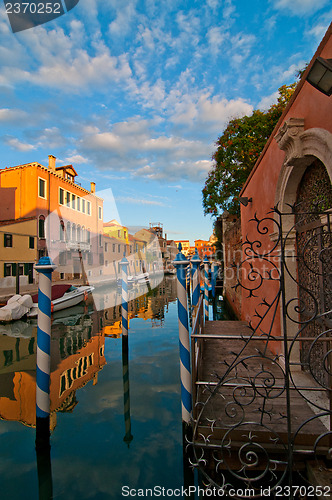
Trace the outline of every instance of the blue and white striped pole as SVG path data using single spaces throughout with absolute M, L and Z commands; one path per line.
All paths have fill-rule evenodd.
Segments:
M 205 311 L 205 321 L 209 321 L 209 280 L 208 282 L 209 274 L 209 260 L 205 254 L 205 256 L 203 261 L 204 267 L 204 283 Z
M 120 262 L 121 267 L 122 271 L 122 323 L 122 335 L 124 336 L 128 335 L 128 269 L 129 263 L 125 256 L 124 256 Z
M 182 421 L 189 424 L 191 418 L 192 406 L 191 383 L 190 349 L 189 334 L 187 297 L 186 286 L 186 269 L 189 263 L 185 256 L 181 252 L 182 246 L 180 242 L 179 247 L 179 251 L 173 263 L 177 271 L 177 285 L 178 307 L 179 340 L 180 354 L 180 367 L 181 389 L 182 417 Z
M 192 272 L 192 282 L 193 286 L 192 293 L 192 304 L 193 310 L 197 305 L 199 300 L 200 292 L 200 268 L 201 260 L 198 254 L 197 248 L 196 247 L 194 256 L 191 258 Z
M 50 351 L 51 329 L 51 287 L 52 273 L 56 267 L 48 256 L 43 256 L 35 267 L 39 274 L 38 305 L 37 345 L 36 390 L 36 448 L 41 448 L 45 446 L 49 446 L 49 426 L 50 404 Z

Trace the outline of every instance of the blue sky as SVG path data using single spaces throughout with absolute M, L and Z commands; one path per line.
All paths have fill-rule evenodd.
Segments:
M 295 81 L 296 72 L 309 62 L 332 19 L 332 7 L 328 0 L 218 0 L 191 1 L 169 0 L 80 0 L 79 4 L 67 14 L 42 26 L 12 34 L 3 4 L 0 8 L 0 120 L 1 168 L 34 161 L 47 165 L 49 153 L 57 156 L 57 165 L 72 163 L 79 175 L 77 180 L 88 189 L 91 180 L 96 182 L 97 190 L 112 189 L 121 222 L 126 225 L 147 225 L 151 222 L 162 222 L 169 239 L 206 239 L 212 234 L 212 219 L 203 216 L 201 190 L 210 167 L 214 144 L 229 119 L 251 113 L 254 108 L 266 109 L 275 99 L 278 87 Z

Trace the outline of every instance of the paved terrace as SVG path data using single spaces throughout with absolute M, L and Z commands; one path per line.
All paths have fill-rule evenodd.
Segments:
M 283 452 L 288 444 L 288 430 L 287 407 L 284 372 L 281 358 L 279 359 L 266 348 L 266 343 L 261 340 L 245 340 L 241 337 L 249 337 L 253 333 L 244 321 L 207 321 L 200 340 L 201 348 L 196 385 L 196 401 L 202 403 L 197 406 L 194 418 L 198 419 L 195 435 L 197 440 L 208 436 L 208 442 L 218 444 L 226 436 L 225 443 L 232 441 L 232 448 L 240 448 L 248 437 L 250 432 L 255 435 L 255 440 L 265 447 Z M 295 442 L 295 449 L 310 452 L 317 437 L 325 433 L 329 424 L 327 418 L 315 418 L 314 407 L 307 402 L 303 395 L 309 398 L 320 398 L 325 405 L 329 404 L 325 393 L 316 386 L 313 380 L 305 372 L 298 372 L 293 376 L 297 389 L 292 383 L 290 389 L 290 433 Z M 323 439 L 319 444 L 326 451 L 327 441 Z M 243 425 L 242 421 L 251 423 Z M 308 422 L 301 428 L 303 422 Z

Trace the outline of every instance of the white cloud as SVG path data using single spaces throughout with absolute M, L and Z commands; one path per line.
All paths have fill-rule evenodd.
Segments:
M 233 5 L 231 0 L 225 0 L 225 3 L 223 11 L 223 18 L 229 22 L 233 13 L 236 11 L 235 6 Z
M 6 85 L 18 82 L 28 82 L 35 85 L 61 89 L 62 92 L 83 91 L 87 88 L 94 88 L 98 85 L 106 85 L 112 82 L 119 83 L 131 79 L 131 70 L 126 55 L 113 56 L 108 48 L 100 39 L 97 44 L 91 43 L 91 48 L 85 48 L 85 33 L 83 23 L 74 19 L 69 26 L 69 33 L 67 34 L 59 27 L 49 30 L 39 27 L 23 32 L 20 37 L 16 39 L 12 46 L 8 45 L 4 49 L 11 52 L 12 60 L 19 58 L 20 63 L 13 67 L 8 63 L 3 65 L 0 80 L 0 84 Z M 3 58 L 0 52 L 0 62 L 3 63 Z M 5 56 L 5 61 L 9 58 Z
M 211 157 L 212 145 L 197 139 L 187 139 L 182 136 L 156 132 L 154 120 L 137 120 L 117 123 L 105 130 L 97 129 L 93 127 L 85 128 L 80 142 L 77 146 L 77 153 L 87 158 L 101 171 L 127 172 L 131 177 L 140 177 L 151 180 L 158 180 L 167 179 L 171 180 L 187 178 L 196 181 L 202 181 L 210 167 L 210 162 L 206 159 Z
M 21 152 L 25 152 L 30 151 L 36 149 L 36 148 L 34 145 L 22 142 L 19 139 L 15 138 L 7 138 L 5 141 L 9 146 L 16 150 Z
M 0 122 L 12 122 L 21 120 L 25 118 L 26 118 L 27 114 L 25 111 L 16 109 L 15 109 L 4 108 L 0 109 Z
M 330 24 L 332 16 L 332 9 L 331 11 L 326 13 L 322 15 L 316 25 L 306 32 L 306 35 L 310 38 L 314 37 L 317 42 L 318 42 L 322 39 Z
M 175 111 L 172 117 L 173 123 L 191 126 L 195 125 L 205 128 L 212 124 L 214 129 L 219 129 L 225 126 L 229 120 L 233 118 L 251 114 L 253 110 L 253 106 L 241 99 L 228 100 L 217 96 L 212 96 L 208 93 L 204 93 L 200 95 L 185 95 L 174 107 Z
M 65 161 L 69 163 L 70 164 L 81 164 L 88 163 L 89 161 L 86 157 L 85 159 L 82 155 L 76 154 L 74 154 L 71 156 L 66 157 Z
M 322 0 L 318 3 L 317 0 L 274 0 L 274 6 L 276 9 L 287 10 L 288 13 L 292 13 L 296 15 L 301 15 L 315 12 L 319 10 L 323 7 L 328 4 L 329 0 Z
M 134 204 L 141 205 L 149 205 L 160 206 L 164 206 L 166 205 L 162 202 L 157 201 L 153 200 L 141 199 L 133 198 L 129 196 L 125 197 L 124 196 L 115 197 L 117 202 Z
M 209 52 L 214 56 L 216 56 L 219 52 L 223 50 L 223 42 L 225 41 L 226 37 L 226 33 L 222 31 L 223 30 L 219 27 L 214 26 L 214 27 L 209 28 L 208 33 L 207 31 L 207 36 L 209 47 Z
M 49 150 L 50 148 L 55 149 L 62 146 L 66 145 L 69 138 L 68 136 L 64 135 L 62 131 L 58 127 L 54 126 L 52 127 L 48 127 L 40 131 L 35 129 L 27 132 L 27 135 L 33 139 L 36 146 L 45 148 Z
M 201 96 L 199 100 L 200 118 L 203 122 L 210 122 L 208 121 L 225 123 L 226 120 L 245 115 L 249 115 L 253 112 L 253 107 L 242 99 L 232 100 L 220 99 L 216 96 L 212 97 L 208 94 Z
M 93 86 L 108 82 L 125 80 L 131 76 L 131 70 L 125 56 L 120 56 L 119 58 L 113 57 L 106 53 L 92 57 L 88 55 L 86 51 L 82 51 L 74 58 L 69 62 L 64 61 L 56 62 L 43 66 L 35 73 L 30 75 L 30 79 L 37 85 L 43 84 L 52 87 L 60 88 L 65 92 L 69 92 L 74 88 L 79 90 L 87 86 Z
M 110 23 L 109 27 L 109 31 L 112 36 L 122 37 L 126 35 L 129 31 L 136 14 L 135 5 L 136 2 L 132 1 L 126 5 L 121 4 L 117 11 L 115 20 Z
M 263 97 L 259 103 L 258 102 L 257 108 L 263 111 L 265 111 L 269 109 L 271 105 L 276 103 L 279 96 L 279 92 L 277 91 L 268 96 Z
M 256 36 L 252 34 L 248 34 L 240 32 L 235 35 L 231 37 L 231 42 L 232 46 L 229 52 L 230 57 L 230 61 L 233 66 L 242 64 L 249 56 L 252 49 L 256 41 Z
M 212 162 L 207 160 L 189 161 L 191 160 L 182 160 L 178 161 L 174 161 L 165 165 L 160 164 L 158 165 L 148 165 L 140 169 L 136 170 L 134 175 L 137 177 L 147 178 L 151 180 L 156 180 L 163 181 L 164 179 L 173 180 L 177 180 L 184 179 L 189 180 L 192 182 L 201 182 L 205 179 L 208 172 L 212 166 Z

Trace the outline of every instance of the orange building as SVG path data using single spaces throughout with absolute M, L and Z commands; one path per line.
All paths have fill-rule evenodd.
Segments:
M 214 244 L 212 242 L 211 244 L 211 239 L 207 241 L 205 240 L 197 239 L 199 240 L 195 240 L 195 249 L 197 249 L 200 258 L 203 260 L 206 255 L 209 258 L 213 257 L 215 253 L 216 249 Z
M 46 167 L 37 162 L 6 168 L 0 170 L 0 221 L 16 220 L 31 217 L 35 220 L 37 238 L 36 259 L 48 253 L 58 267 L 52 279 L 80 277 L 82 272 L 82 263 L 89 263 L 89 275 L 93 274 L 94 266 L 98 267 L 103 259 L 99 256 L 103 253 L 103 200 L 95 195 L 95 183 L 91 182 L 90 192 L 79 185 L 76 181 L 77 174 L 73 166 L 69 165 L 56 167 L 56 158 L 49 154 L 49 163 Z

